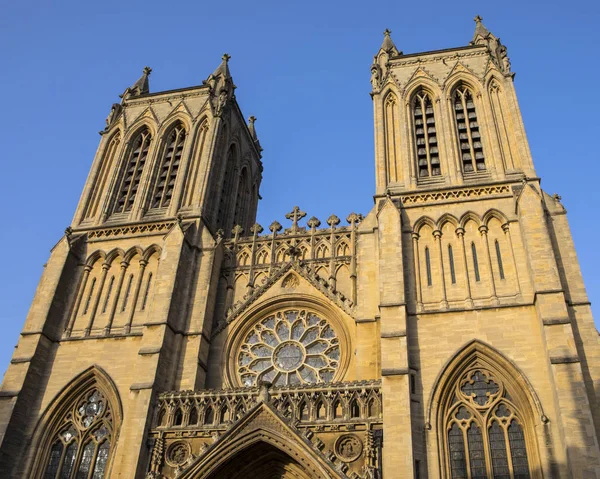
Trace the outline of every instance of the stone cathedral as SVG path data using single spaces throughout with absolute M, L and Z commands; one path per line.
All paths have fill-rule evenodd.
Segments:
M 253 116 L 246 123 L 237 102 L 227 55 L 201 86 L 150 93 L 148 69 L 113 105 L 71 225 L 51 252 L 0 392 L 0 477 L 9 478 L 60 479 L 185 479 L 600 478 L 600 346 L 561 198 L 544 192 L 536 175 L 514 88 L 514 77 L 505 45 L 476 18 L 475 35 L 467 46 L 413 54 L 400 52 L 387 30 L 370 70 L 374 110 L 375 174 L 374 206 L 366 215 L 350 212 L 319 219 L 291 205 L 285 219 L 261 226 L 255 222 L 262 171 L 261 150 Z

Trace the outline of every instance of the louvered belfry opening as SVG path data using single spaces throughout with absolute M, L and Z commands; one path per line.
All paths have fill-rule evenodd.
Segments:
M 118 193 L 113 212 L 116 213 L 123 213 L 131 210 L 138 190 L 144 166 L 147 160 L 151 139 L 151 133 L 146 129 L 142 129 L 131 143 L 131 147 L 127 151 L 124 166 L 124 170 L 117 191 Z
M 421 178 L 441 175 L 437 135 L 435 121 L 433 104 L 429 95 L 421 89 L 415 96 L 413 104 L 414 133 L 415 135 L 418 176 Z
M 471 91 L 465 85 L 461 85 L 455 89 L 454 98 L 454 107 L 463 173 L 473 172 L 480 172 L 486 170 L 485 160 L 475 105 Z
M 186 134 L 184 127 L 180 123 L 176 127 L 171 130 L 166 139 L 152 197 L 151 208 L 159 208 L 169 206 L 171 201 L 174 188 L 183 150 Z

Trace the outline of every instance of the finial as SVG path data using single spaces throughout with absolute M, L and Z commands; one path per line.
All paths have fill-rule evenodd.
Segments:
M 480 15 L 476 15 L 476 18 L 475 16 L 474 20 L 476 23 L 480 23 L 484 20 L 483 19 Z
M 298 221 L 307 215 L 306 214 L 306 213 L 300 210 L 299 206 L 294 206 L 292 212 L 288 213 L 284 216 L 288 219 L 292 220 L 292 233 L 297 233 L 298 231 Z
M 222 57 L 222 60 L 226 62 L 228 62 L 231 57 L 229 54 L 225 53 L 224 53 Z
M 149 66 L 145 66 L 143 70 L 143 72 L 145 75 L 149 75 L 152 71 L 152 70 Z
M 250 116 L 248 120 L 250 122 L 248 123 L 254 124 L 256 120 L 256 117 L 254 116 Z
M 387 53 L 393 55 L 401 55 L 402 53 L 396 47 L 391 37 L 391 30 L 386 28 L 384 32 L 384 39 L 380 48 L 380 52 L 382 50 Z

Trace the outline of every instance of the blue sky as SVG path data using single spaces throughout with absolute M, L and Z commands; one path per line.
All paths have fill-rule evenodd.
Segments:
M 368 68 L 382 40 L 383 29 L 390 28 L 397 47 L 407 53 L 467 45 L 473 34 L 475 14 L 483 16 L 484 24 L 506 44 L 516 76 L 516 88 L 538 174 L 546 191 L 560 194 L 566 207 L 591 302 L 600 301 L 600 256 L 597 252 L 598 224 L 593 215 L 600 203 L 595 195 L 600 169 L 598 146 L 600 104 L 594 83 L 600 72 L 597 33 L 600 16 L 600 2 L 594 1 L 414 2 L 387 1 L 219 2 L 166 2 L 150 1 L 59 2 L 5 2 L 0 11 L 0 42 L 2 49 L 0 144 L 2 148 L 0 202 L 4 206 L 0 251 L 4 251 L 0 279 L 0 371 L 6 369 L 49 252 L 69 224 L 94 155 L 107 114 L 120 93 L 138 78 L 144 65 L 152 66 L 151 92 L 200 84 L 218 65 L 222 54 L 228 51 L 237 98 L 246 117 L 256 115 L 258 136 L 264 148 L 264 171 L 258 220 L 265 228 L 275 219 L 287 225 L 284 215 L 295 205 L 323 220 L 333 213 L 344 219 L 351 211 L 366 213 L 372 208 L 374 188 L 373 121 Z

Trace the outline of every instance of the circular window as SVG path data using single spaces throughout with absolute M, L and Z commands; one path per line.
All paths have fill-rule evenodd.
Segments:
M 340 362 L 340 350 L 337 336 L 329 322 L 319 317 L 316 313 L 305 310 L 283 310 L 267 317 L 255 324 L 245 338 L 237 353 L 237 372 L 242 384 L 248 387 L 257 385 L 261 381 L 267 381 L 277 386 L 324 382 L 331 382 Z

